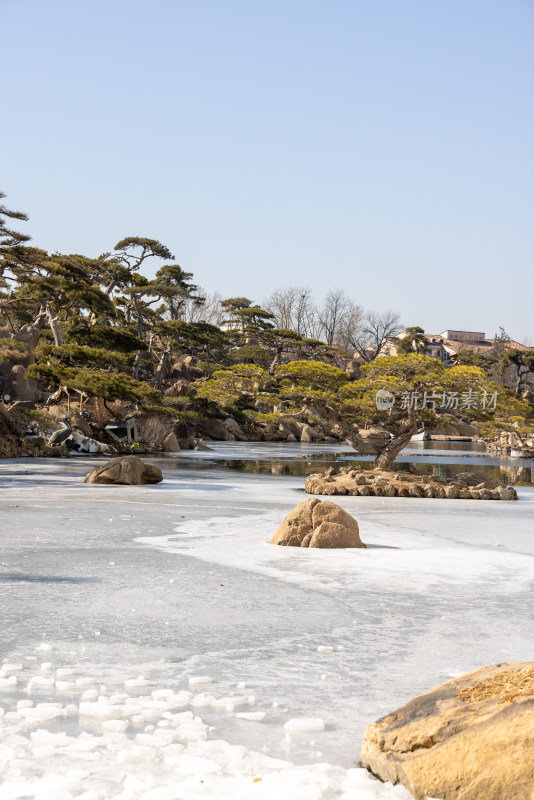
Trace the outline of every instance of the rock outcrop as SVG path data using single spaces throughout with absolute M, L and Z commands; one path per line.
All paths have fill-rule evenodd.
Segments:
M 174 432 L 170 432 L 167 436 L 163 442 L 162 447 L 163 452 L 179 452 L 181 448 L 178 440 Z
M 40 402 L 44 396 L 37 381 L 26 378 L 26 367 L 21 364 L 15 364 L 11 369 L 10 373 L 7 378 L 6 387 L 5 391 L 11 402 L 18 401 L 29 401 L 35 403 Z
M 236 440 L 241 441 L 248 441 L 248 437 L 244 433 L 239 425 L 236 420 L 231 417 L 227 417 L 224 421 L 225 425 L 228 429 L 234 436 Z
M 482 473 L 463 473 L 448 481 L 433 475 L 427 476 L 374 470 L 362 471 L 342 466 L 337 473 L 334 468 L 329 468 L 324 474 L 318 473 L 311 474 L 306 478 L 305 489 L 308 494 L 332 496 L 338 495 L 399 497 L 492 500 L 518 500 L 517 490 L 510 486 L 499 485 L 494 479 L 484 477 Z
M 438 798 L 442 800 L 524 800 L 534 797 L 534 662 L 501 664 L 476 670 L 447 682 L 428 693 L 420 696 L 367 728 L 362 749 L 362 761 L 372 772 L 383 780 L 402 784 L 419 800 Z
M 30 357 L 30 363 L 34 363 L 35 359 L 34 351 L 39 343 L 40 337 L 40 330 L 35 326 L 31 324 L 26 324 L 20 328 L 14 336 L 14 339 L 27 345 Z
M 235 436 L 231 433 L 229 429 L 221 419 L 213 418 L 208 418 L 203 423 L 201 431 L 203 435 L 217 441 L 226 441 L 235 440 Z
M 33 436 L 30 438 L 26 435 L 20 426 L 13 418 L 4 404 L 0 403 L 0 458 L 39 457 L 52 455 L 52 451 L 40 436 Z
M 161 470 L 156 466 L 145 463 L 136 456 L 130 455 L 112 459 L 101 467 L 93 468 L 91 472 L 85 477 L 84 482 L 91 484 L 111 484 L 132 485 L 153 484 L 161 482 L 163 478 Z
M 270 540 L 271 544 L 287 546 L 321 548 L 364 548 L 367 546 L 360 540 L 358 523 L 354 518 L 334 503 L 327 501 L 321 501 L 314 499 L 309 499 L 297 505 L 284 519 Z

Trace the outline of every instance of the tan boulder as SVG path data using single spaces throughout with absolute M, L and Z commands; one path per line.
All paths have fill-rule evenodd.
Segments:
M 288 546 L 326 548 L 363 548 L 367 546 L 360 540 L 358 524 L 356 520 L 333 502 L 314 499 L 309 499 L 297 505 L 285 518 L 277 529 L 270 541 L 273 544 Z
M 187 396 L 190 392 L 190 381 L 184 378 L 181 378 L 173 383 L 171 386 L 164 391 L 164 396 L 170 397 Z
M 13 338 L 18 341 L 26 343 L 33 356 L 33 351 L 38 345 L 40 337 L 40 330 L 32 324 L 26 324 L 20 328 L 18 332 L 14 334 Z
M 409 485 L 409 493 L 410 497 L 422 497 L 424 496 L 424 492 L 422 488 L 422 487 L 415 483 Z
M 10 387 L 9 392 L 12 402 L 18 400 L 38 402 L 42 399 L 42 392 L 37 381 L 26 378 L 26 367 L 21 364 L 16 364 L 11 368 L 11 372 L 9 376 Z
M 170 432 L 163 442 L 162 448 L 164 452 L 179 452 L 181 448 L 177 438 L 174 432 Z
M 380 487 L 385 488 L 388 484 L 388 479 L 381 475 L 379 475 L 374 478 L 374 485 Z
M 534 662 L 501 664 L 476 670 L 447 682 L 428 693 L 419 696 L 400 709 L 369 726 L 366 731 L 362 751 L 362 761 L 372 772 L 383 780 L 402 784 L 419 800 L 434 798 L 441 800 L 527 800 L 534 797 Z
M 313 435 L 312 428 L 308 425 L 303 425 L 300 434 L 300 441 L 305 443 L 309 443 L 313 442 Z
M 228 429 L 222 420 L 215 418 L 209 418 L 204 421 L 202 428 L 202 434 L 212 439 L 222 441 L 227 441 L 235 439 L 235 437 Z
M 84 478 L 84 483 L 95 484 L 114 484 L 131 485 L 152 484 L 161 482 L 163 478 L 161 470 L 154 465 L 146 464 L 136 456 L 130 455 L 112 459 L 101 467 L 93 468 L 91 472 Z

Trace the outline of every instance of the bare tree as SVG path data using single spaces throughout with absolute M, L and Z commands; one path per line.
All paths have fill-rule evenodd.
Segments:
M 361 334 L 364 318 L 364 310 L 362 306 L 356 303 L 352 303 L 338 326 L 334 340 L 334 344 L 349 350 L 354 348 L 352 343 L 358 339 Z
M 324 299 L 323 303 L 317 312 L 320 328 L 318 337 L 329 345 L 338 344 L 347 344 L 347 332 L 350 332 L 353 326 L 358 330 L 358 322 L 362 315 L 363 309 L 352 301 L 343 289 L 335 289 L 328 292 Z
M 183 318 L 186 322 L 205 322 L 210 324 L 219 326 L 222 322 L 224 317 L 224 312 L 220 304 L 223 296 L 217 292 L 208 293 L 199 286 L 196 292 L 203 297 L 203 303 L 197 303 L 188 301 L 184 307 Z
M 366 312 L 360 328 L 356 330 L 356 334 L 350 339 L 350 345 L 366 363 L 372 361 L 382 352 L 388 338 L 395 336 L 402 330 L 402 326 L 400 322 L 400 315 L 396 312 L 390 310 L 383 312 L 379 312 L 373 310 Z
M 278 329 L 291 330 L 304 337 L 311 337 L 315 336 L 316 320 L 316 310 L 310 287 L 288 287 L 283 289 L 278 289 L 264 302 L 263 306 L 274 315 L 274 324 Z
M 373 310 L 365 312 L 362 306 L 354 302 L 343 289 L 337 288 L 329 291 L 320 305 L 314 302 L 311 289 L 307 287 L 287 287 L 275 291 L 263 304 L 274 316 L 274 323 L 277 328 L 291 330 L 304 337 L 318 339 L 329 345 L 337 345 L 344 348 L 355 350 L 364 361 L 371 361 L 380 354 L 387 338 L 395 335 L 402 330 L 399 314 L 392 311 L 378 312 Z

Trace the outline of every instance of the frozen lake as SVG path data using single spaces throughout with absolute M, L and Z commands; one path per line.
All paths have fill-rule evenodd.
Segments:
M 531 660 L 533 635 L 532 592 L 534 581 L 534 488 L 518 485 L 519 503 L 336 496 L 336 502 L 357 518 L 367 550 L 320 551 L 273 547 L 267 542 L 286 513 L 305 497 L 302 476 L 230 469 L 231 460 L 269 462 L 313 453 L 313 447 L 231 443 L 208 452 L 150 461 L 163 467 L 165 482 L 149 487 L 83 486 L 81 479 L 96 462 L 87 459 L 0 461 L 0 661 L 1 799 L 168 800 L 195 797 L 240 798 L 408 798 L 404 789 L 381 785 L 356 768 L 365 725 L 454 675 L 502 660 Z M 301 732 L 283 728 L 290 719 L 319 718 L 325 725 L 300 723 Z M 320 446 L 321 453 L 340 453 L 344 448 Z

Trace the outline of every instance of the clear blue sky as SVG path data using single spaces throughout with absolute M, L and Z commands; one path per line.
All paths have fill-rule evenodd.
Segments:
M 8 205 L 28 212 L 33 243 L 51 250 L 99 255 L 128 234 L 160 239 L 204 288 L 260 300 L 281 285 L 309 285 L 319 294 L 340 286 L 366 307 L 398 309 L 404 322 L 436 333 L 447 327 L 483 330 L 491 336 L 500 324 L 515 338 L 534 337 L 534 155 L 534 1 L 528 0 L 155 0 L 0 0 L 3 75 L 1 188 L 8 194 Z

